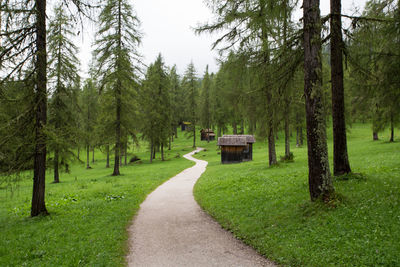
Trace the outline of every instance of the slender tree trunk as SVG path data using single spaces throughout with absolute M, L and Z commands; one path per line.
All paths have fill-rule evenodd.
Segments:
M 244 126 L 244 121 L 242 118 L 241 123 L 241 125 L 240 134 L 243 135 L 245 131 Z
M 54 160 L 54 179 L 53 183 L 59 183 L 59 153 L 58 148 L 55 149 Z
M 153 159 L 157 158 L 156 157 L 157 146 L 155 145 L 153 145 Z
M 154 147 L 153 142 L 154 141 L 151 141 L 150 150 L 150 163 L 152 163 L 153 159 L 154 148 L 152 147 Z
M 164 144 L 162 141 L 161 146 L 161 158 L 163 162 L 164 160 Z
M 217 133 L 217 137 L 221 137 L 222 135 L 221 131 L 221 127 L 218 127 Z
M 122 92 L 121 94 L 122 87 L 122 83 L 120 79 L 121 78 L 117 78 L 115 93 L 116 103 L 116 138 L 115 151 L 114 170 L 112 175 L 115 176 L 121 175 L 120 174 L 119 164 L 121 160 L 120 158 L 121 146 L 121 109 L 122 103 L 121 104 Z M 118 32 L 119 38 L 117 46 L 118 46 L 118 51 L 121 51 L 122 47 L 121 35 L 122 31 L 122 22 L 121 5 L 121 1 L 119 1 L 118 14 Z M 117 62 L 117 70 L 119 74 L 122 69 L 119 57 L 118 55 Z
M 296 127 L 296 147 L 300 147 L 300 127 Z
M 287 115 L 285 115 L 285 148 L 285 157 L 288 158 L 290 157 L 290 135 L 289 120 L 289 116 Z M 287 110 L 286 110 L 287 112 L 289 111 Z M 287 104 L 286 107 L 288 106 Z
M 275 147 L 275 138 L 274 134 L 273 127 L 271 124 L 272 120 L 271 119 L 267 119 L 269 120 L 268 131 L 268 150 L 269 162 L 269 166 L 271 166 L 277 164 L 276 152 Z
M 46 135 L 44 131 L 47 121 L 47 62 L 46 39 L 46 0 L 35 0 L 36 14 L 36 62 L 35 64 L 37 73 L 36 82 L 36 88 L 35 101 L 36 107 L 35 111 L 36 115 L 35 134 L 35 141 L 34 168 L 33 187 L 31 213 L 32 217 L 42 214 L 48 214 L 45 204 L 45 182 L 46 160 Z
M 168 150 L 171 150 L 171 145 L 173 136 L 172 134 L 169 138 L 169 141 Z
M 110 147 L 107 143 L 106 148 L 106 168 L 110 168 Z
M 301 125 L 299 129 L 300 131 L 300 146 L 303 146 L 304 142 L 303 129 Z
M 236 135 L 237 135 L 237 124 L 235 120 L 232 125 L 233 129 L 233 134 Z
M 78 145 L 77 152 L 77 157 L 79 161 L 80 159 L 80 148 Z
M 87 160 L 87 164 L 86 168 L 89 169 L 90 169 L 90 162 L 89 164 L 90 160 L 90 147 L 91 146 L 87 145 L 87 150 L 86 148 L 87 152 L 87 158 L 86 162 Z
M 93 147 L 92 152 L 92 163 L 96 162 L 95 161 L 95 147 Z
M 194 123 L 193 128 L 193 148 L 196 148 L 196 128 Z
M 345 114 L 344 95 L 343 72 L 343 63 L 342 54 L 343 45 L 342 34 L 341 11 L 341 0 L 330 0 L 331 16 L 331 72 L 332 94 L 332 111 L 333 125 L 334 161 L 333 159 L 334 167 L 334 175 L 340 175 L 351 172 L 350 166 L 348 158 L 347 145 Z
M 394 142 L 394 121 L 393 114 L 391 114 L 391 122 L 390 120 L 391 124 L 391 133 L 390 142 Z
M 178 129 L 177 128 L 179 127 L 175 127 L 175 138 L 178 139 Z
M 120 165 L 119 163 L 120 167 L 123 166 L 123 150 L 124 152 L 123 144 L 124 143 L 120 142 L 121 147 L 120 148 Z
M 379 140 L 378 135 L 378 133 L 374 131 L 373 134 L 373 139 L 374 141 L 378 141 Z
M 127 152 L 128 146 L 127 142 L 125 142 L 124 151 L 124 163 L 125 167 L 127 164 Z
M 303 0 L 304 40 L 304 83 L 304 91 L 306 106 L 307 136 L 308 146 L 309 187 L 310 195 L 312 202 L 322 196 L 323 200 L 328 200 L 334 191 L 329 166 L 328 153 L 326 137 L 325 118 L 323 108 L 322 74 L 321 51 L 321 25 L 319 4 L 319 0 Z

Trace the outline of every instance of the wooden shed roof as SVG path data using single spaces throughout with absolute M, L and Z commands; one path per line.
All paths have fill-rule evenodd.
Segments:
M 247 145 L 247 141 L 246 137 L 240 136 L 234 136 L 226 137 L 228 136 L 218 137 L 218 146 L 245 146 Z
M 214 133 L 212 129 L 201 129 L 200 132 L 213 133 Z
M 255 143 L 255 141 L 256 141 L 254 136 L 252 135 L 225 135 L 222 137 L 231 138 L 244 137 L 246 138 L 246 142 L 249 143 Z

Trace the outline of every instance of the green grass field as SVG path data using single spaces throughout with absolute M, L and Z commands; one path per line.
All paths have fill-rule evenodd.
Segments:
M 262 254 L 279 264 L 290 266 L 400 266 L 400 142 L 388 143 L 389 136 L 387 132 L 379 134 L 382 141 L 372 141 L 371 126 L 356 124 L 350 129 L 348 137 L 349 158 L 352 169 L 357 175 L 333 179 L 338 198 L 327 206 L 319 202 L 313 203 L 309 200 L 308 186 L 307 147 L 297 148 L 291 143 L 295 159 L 294 163 L 280 163 L 277 167 L 268 168 L 267 145 L 261 141 L 256 143 L 252 162 L 221 165 L 215 141 L 209 144 L 201 143 L 208 151 L 197 154 L 197 157 L 209 161 L 208 169 L 195 186 L 195 196 L 200 205 L 227 229 L 233 232 L 235 236 L 254 247 Z M 277 156 L 284 156 L 283 136 L 281 134 L 277 146 Z M 329 139 L 329 152 L 332 157 L 332 141 Z
M 52 176 L 51 170 L 47 173 L 46 194 L 46 203 L 50 216 L 34 218 L 29 218 L 32 187 L 32 174 L 26 172 L 18 185 L 14 185 L 13 195 L 3 182 L 0 192 L 0 266 L 123 266 L 127 249 L 127 228 L 145 197 L 159 185 L 182 170 L 194 164 L 181 156 L 191 151 L 190 142 L 181 134 L 174 144 L 173 150 L 166 152 L 168 161 L 162 162 L 158 158 L 153 164 L 149 164 L 149 155 L 144 146 L 135 154 L 144 159 L 142 163 L 137 163 L 122 167 L 121 172 L 124 175 L 117 177 L 110 176 L 112 169 L 106 169 L 104 157 L 100 152 L 96 154 L 97 161 L 92 165 L 93 169 L 86 170 L 84 164 L 73 164 L 70 174 L 61 174 L 61 184 L 51 184 Z

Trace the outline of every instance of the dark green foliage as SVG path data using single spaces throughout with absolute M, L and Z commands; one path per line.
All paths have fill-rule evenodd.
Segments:
M 97 33 L 96 48 L 94 54 L 96 58 L 99 79 L 102 87 L 107 86 L 113 91 L 113 95 L 115 112 L 115 143 L 114 150 L 115 154 L 113 175 L 120 175 L 119 167 L 121 160 L 121 150 L 123 150 L 126 139 L 127 133 L 133 132 L 132 125 L 127 125 L 128 118 L 135 113 L 135 102 L 130 102 L 134 96 L 137 85 L 137 78 L 136 74 L 139 69 L 140 57 L 137 51 L 137 46 L 140 44 L 141 34 L 138 30 L 139 24 L 139 20 L 133 12 L 131 5 L 125 0 L 120 0 L 116 1 L 108 0 L 104 6 L 99 16 L 100 24 L 100 28 Z M 125 129 L 125 134 L 122 132 L 124 127 Z M 124 114 L 129 117 L 123 118 Z
M 59 182 L 59 165 L 68 166 L 74 156 L 72 148 L 76 147 L 76 141 L 79 137 L 77 129 L 77 116 L 79 112 L 78 103 L 78 92 L 80 89 L 78 71 L 79 61 L 76 57 L 77 52 L 77 48 L 70 39 L 74 37 L 74 26 L 72 23 L 72 18 L 66 15 L 63 5 L 54 8 L 54 17 L 50 23 L 48 33 L 49 72 L 48 78 L 50 86 L 51 98 L 49 102 L 49 127 L 48 131 L 49 141 L 49 151 L 53 152 L 54 182 Z
M 142 124 L 142 130 L 143 135 L 149 142 L 152 149 L 150 149 L 151 155 L 150 157 L 152 161 L 155 146 L 165 148 L 171 135 L 172 118 L 171 118 L 170 87 L 168 76 L 161 55 L 159 55 L 154 63 L 150 65 L 147 71 L 145 79 L 143 83 L 140 96 L 141 100 Z
M 190 63 L 187 68 L 182 82 L 182 86 L 184 90 L 185 96 L 185 112 L 187 115 L 188 121 L 191 122 L 189 134 L 193 137 L 193 148 L 197 147 L 196 146 L 196 127 L 199 115 L 198 108 L 198 98 L 199 94 L 198 89 L 198 83 L 196 75 L 196 71 L 193 63 Z

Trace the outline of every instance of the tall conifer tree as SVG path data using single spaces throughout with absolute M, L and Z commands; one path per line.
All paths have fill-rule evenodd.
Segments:
M 113 176 L 120 175 L 119 165 L 122 146 L 121 141 L 121 120 L 123 109 L 123 94 L 128 91 L 135 83 L 136 78 L 135 74 L 138 69 L 138 65 L 133 65 L 133 63 L 140 64 L 140 58 L 137 49 L 141 39 L 141 34 L 138 29 L 139 25 L 139 20 L 133 12 L 133 9 L 127 0 L 107 0 L 107 1 L 99 16 L 100 24 L 100 28 L 97 33 L 98 38 L 95 43 L 97 47 L 95 51 L 101 83 L 103 84 L 110 84 L 114 92 L 115 106 L 115 155 Z
M 79 66 L 79 61 L 76 56 L 78 49 L 69 38 L 74 37 L 72 19 L 67 16 L 62 4 L 54 8 L 54 19 L 50 22 L 48 42 L 49 54 L 49 77 L 50 87 L 53 92 L 49 107 L 49 123 L 53 131 L 50 141 L 50 147 L 54 152 L 54 157 L 53 161 L 54 167 L 54 183 L 59 183 L 59 169 L 60 159 L 64 164 L 68 164 L 68 157 L 73 154 L 70 150 L 74 142 L 71 138 L 77 137 L 74 133 L 75 129 L 75 115 L 72 105 L 77 105 L 77 99 L 69 101 L 77 96 L 74 93 L 74 87 L 79 82 L 77 66 Z

